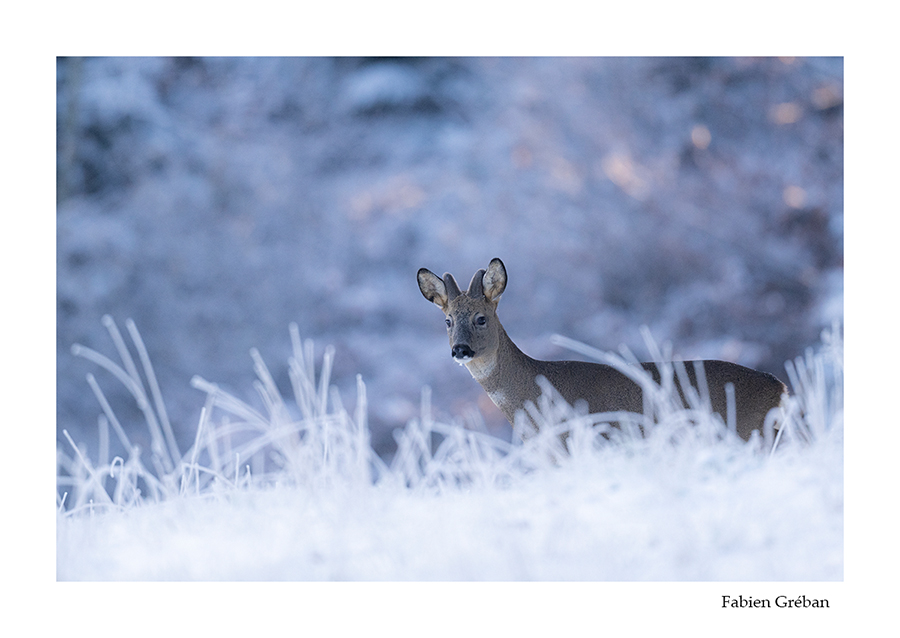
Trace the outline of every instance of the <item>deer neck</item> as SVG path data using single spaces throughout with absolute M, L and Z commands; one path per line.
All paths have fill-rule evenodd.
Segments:
M 532 395 L 531 386 L 537 387 L 534 382 L 537 373 L 534 368 L 535 361 L 523 353 L 508 336 L 503 327 L 499 325 L 498 346 L 494 352 L 474 359 L 465 364 L 472 376 L 483 388 L 498 408 L 509 416 L 522 407 L 524 394 Z

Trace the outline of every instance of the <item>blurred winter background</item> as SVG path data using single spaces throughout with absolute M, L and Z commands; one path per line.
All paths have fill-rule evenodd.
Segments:
M 511 278 L 499 312 L 510 335 L 526 353 L 539 358 L 575 358 L 549 342 L 556 332 L 607 350 L 624 343 L 645 357 L 638 326 L 644 324 L 686 358 L 725 358 L 785 377 L 783 363 L 818 342 L 821 329 L 842 316 L 843 142 L 843 61 L 839 58 L 744 59 L 670 58 L 377 58 L 61 58 L 57 60 L 58 180 L 57 426 L 95 453 L 100 409 L 84 377 L 93 371 L 135 443 L 150 448 L 142 417 L 124 387 L 69 350 L 76 342 L 112 356 L 115 351 L 100 317 L 133 318 L 147 345 L 181 450 L 192 443 L 205 395 L 189 384 L 195 373 L 253 403 L 251 347 L 258 347 L 284 394 L 288 394 L 289 323 L 298 323 L 302 337 L 337 347 L 332 380 L 351 401 L 359 372 L 367 384 L 372 445 L 380 455 L 393 454 L 392 432 L 418 413 L 421 387 L 430 384 L 437 418 L 468 419 L 478 410 L 493 433 L 509 436 L 503 419 L 467 372 L 451 361 L 441 314 L 418 292 L 414 274 L 419 267 L 453 272 L 463 284 L 494 256 L 503 258 Z

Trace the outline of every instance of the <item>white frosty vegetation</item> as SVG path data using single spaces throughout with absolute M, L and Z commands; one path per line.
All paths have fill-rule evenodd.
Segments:
M 349 411 L 329 381 L 333 351 L 326 348 L 317 376 L 312 341 L 301 342 L 296 326 L 291 326 L 293 353 L 288 365 L 294 401 L 287 403 L 257 351 L 252 353 L 262 411 L 198 377 L 192 384 L 207 395 L 192 447 L 182 453 L 174 439 L 148 356 L 133 322 L 126 323 L 140 368 L 112 319 L 104 318 L 122 364 L 80 346 L 75 351 L 110 372 L 130 390 L 144 416 L 152 445 L 145 453 L 129 440 L 94 376 L 87 379 L 102 408 L 99 455 L 95 463 L 70 439 L 58 452 L 57 576 L 61 580 L 835 580 L 843 579 L 843 447 L 842 346 L 839 328 L 824 332 L 822 346 L 787 364 L 791 395 L 776 427 L 744 444 L 705 404 L 703 392 L 691 397 L 688 410 L 677 406 L 671 380 L 685 370 L 675 363 L 660 386 L 629 365 L 630 354 L 612 355 L 559 339 L 586 354 L 629 371 L 646 388 L 644 415 L 590 415 L 576 412 L 547 389 L 533 413 L 542 429 L 508 443 L 477 427 L 433 420 L 428 389 L 423 390 L 421 416 L 394 433 L 399 448 L 388 465 L 371 450 L 367 425 L 365 385 L 358 379 L 355 408 Z M 110 460 L 110 429 L 127 452 Z M 626 423 L 620 430 L 608 427 L 610 420 Z M 565 453 L 559 435 L 567 432 Z

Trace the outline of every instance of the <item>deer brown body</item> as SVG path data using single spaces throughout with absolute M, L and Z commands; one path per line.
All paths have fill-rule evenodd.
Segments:
M 572 406 L 585 401 L 590 413 L 625 411 L 639 413 L 643 411 L 642 388 L 624 373 L 610 365 L 575 361 L 541 361 L 527 356 L 510 339 L 497 317 L 496 308 L 508 280 L 503 262 L 495 257 L 486 270 L 476 272 L 466 292 L 462 293 L 451 273 L 446 273 L 442 279 L 424 268 L 418 270 L 417 279 L 422 294 L 445 312 L 452 357 L 458 362 L 464 364 L 512 425 L 516 415 L 530 402 L 537 404 L 542 391 L 536 379 L 542 375 Z M 787 387 L 774 376 L 729 362 L 708 360 L 702 362 L 712 409 L 727 421 L 728 402 L 725 385 L 732 384 L 734 389 L 737 432 L 744 440 L 749 439 L 753 430 L 762 430 L 768 411 L 779 406 Z M 643 367 L 659 382 L 660 372 L 656 363 L 641 363 Z M 687 362 L 685 367 L 692 385 L 697 384 L 693 362 Z

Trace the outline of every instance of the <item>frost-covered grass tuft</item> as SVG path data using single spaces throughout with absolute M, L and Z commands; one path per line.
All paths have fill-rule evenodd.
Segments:
M 130 441 L 94 376 L 88 375 L 88 382 L 104 411 L 100 419 L 100 461 L 94 466 L 64 431 L 72 455 L 59 449 L 60 489 L 67 490 L 59 498 L 60 510 L 67 508 L 68 516 L 85 508 L 127 510 L 136 506 L 190 496 L 210 496 L 277 485 L 327 486 L 335 482 L 369 485 L 374 475 L 384 470 L 384 464 L 371 449 L 366 424 L 365 386 L 359 378 L 355 414 L 348 414 L 336 389 L 328 385 L 334 350 L 327 349 L 316 381 L 312 341 L 301 342 L 296 325 L 291 326 L 293 353 L 288 366 L 294 397 L 293 405 L 286 404 L 258 351 L 250 351 L 257 377 L 254 387 L 263 405 L 262 412 L 198 376 L 191 385 L 207 394 L 192 446 L 182 454 L 177 448 L 150 362 L 134 324 L 129 320 L 126 325 L 144 364 L 146 383 L 142 378 L 113 320 L 103 317 L 122 360 L 121 365 L 92 350 L 76 344 L 72 351 L 109 371 L 129 389 L 143 413 L 151 438 L 150 467 L 141 460 L 142 450 Z M 108 459 L 109 422 L 129 457 Z M 151 406 L 145 382 L 154 400 Z
M 532 414 L 542 427 L 534 433 L 518 422 L 513 443 L 501 440 L 480 429 L 433 419 L 428 388 L 423 391 L 421 414 L 394 433 L 398 449 L 388 465 L 371 450 L 367 426 L 365 385 L 359 378 L 355 408 L 349 411 L 329 382 L 333 351 L 326 349 L 317 373 L 312 342 L 301 342 L 296 326 L 291 326 L 293 354 L 288 364 L 293 397 L 286 401 L 258 353 L 252 352 L 260 410 L 199 377 L 192 384 L 207 395 L 192 446 L 182 453 L 175 443 L 150 363 L 132 321 L 126 324 L 141 365 L 137 367 L 113 321 L 105 319 L 122 364 L 79 346 L 75 351 L 108 370 L 130 390 L 144 416 L 152 444 L 147 456 L 129 441 L 95 378 L 88 381 L 102 408 L 100 458 L 93 463 L 70 438 L 59 453 L 58 579 L 69 580 L 841 580 L 843 575 L 842 345 L 838 328 L 825 333 L 821 347 L 788 364 L 791 395 L 764 435 L 744 444 L 732 431 L 734 427 L 710 412 L 700 391 L 685 410 L 676 403 L 671 380 L 685 371 L 674 363 L 660 386 L 628 364 L 630 357 L 579 349 L 635 374 L 647 397 L 644 415 L 584 414 L 563 403 L 549 386 Z M 110 425 L 129 457 L 108 458 Z

